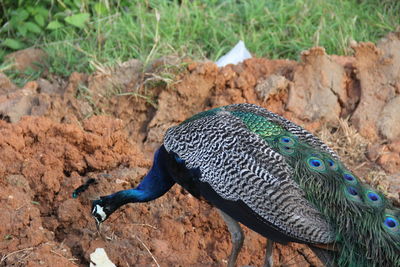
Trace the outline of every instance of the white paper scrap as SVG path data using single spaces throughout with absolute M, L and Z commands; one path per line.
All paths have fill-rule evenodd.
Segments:
M 245 46 L 244 42 L 241 39 L 235 46 L 235 47 L 231 49 L 228 53 L 221 57 L 216 61 L 216 66 L 221 67 L 225 66 L 229 64 L 237 64 L 247 59 L 252 57 L 250 53 Z
M 91 253 L 90 256 L 90 267 L 116 267 L 116 266 L 108 257 L 104 249 L 105 248 L 96 248 L 95 252 Z

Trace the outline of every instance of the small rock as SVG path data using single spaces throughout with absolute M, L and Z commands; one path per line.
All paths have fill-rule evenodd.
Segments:
M 393 198 L 398 203 L 400 203 L 400 173 L 395 173 L 395 174 L 387 176 L 386 179 L 387 180 L 389 185 L 388 190 L 388 192 Z
M 389 148 L 391 151 L 400 153 L 400 141 L 396 141 L 398 142 L 394 142 L 390 144 L 389 143 Z
M 398 172 L 398 171 L 400 167 L 400 157 L 399 153 L 392 152 L 388 152 L 383 154 L 382 154 L 378 160 L 378 164 L 382 166 L 383 169 L 392 174 Z
M 60 89 L 57 85 L 53 84 L 47 80 L 42 78 L 37 79 L 38 87 L 40 89 L 40 93 L 43 94 L 53 94 L 60 93 Z
M 372 144 L 368 145 L 368 149 L 367 154 L 368 159 L 372 161 L 376 161 L 383 152 L 385 148 L 382 145 L 374 143 L 375 144 Z
M 25 84 L 23 88 L 8 93 L 4 95 L 0 95 L 0 118 L 7 121 L 11 122 L 15 122 L 19 121 L 22 116 L 31 115 L 35 115 L 40 116 L 46 113 L 49 108 L 49 105 L 44 96 L 38 95 L 37 91 L 39 84 L 35 81 L 30 81 Z
M 19 121 L 22 116 L 29 115 L 35 98 L 31 91 L 23 89 L 16 92 L 8 95 L 4 98 L 0 98 L 0 111 L 1 117 L 6 118 L 11 122 L 15 122 Z
M 8 77 L 4 74 L 0 72 L 0 94 L 3 94 L 11 92 L 17 89 L 17 86 L 12 83 Z
M 288 88 L 290 81 L 288 80 L 283 76 L 273 74 L 268 77 L 268 78 L 263 80 L 259 82 L 255 89 L 260 98 L 264 100 L 265 102 L 269 97 L 270 95 L 274 95 Z
M 289 89 L 289 96 L 286 105 L 286 109 L 294 113 L 302 120 L 313 121 L 323 119 L 328 122 L 335 122 L 339 117 L 341 110 L 339 99 L 346 99 L 346 93 L 344 89 L 345 74 L 344 67 L 335 62 L 326 54 L 324 49 L 320 47 L 316 47 L 302 53 L 302 62 L 296 68 L 294 72 L 293 85 Z
M 352 47 L 352 48 L 357 46 L 357 42 L 353 39 L 350 39 L 349 42 L 349 46 Z
M 30 81 L 28 82 L 24 85 L 23 90 L 30 91 L 32 91 L 26 94 L 29 94 L 37 92 L 38 87 L 38 83 L 35 81 Z
M 21 50 L 10 54 L 5 57 L 5 60 L 13 62 L 14 64 L 15 69 L 19 70 L 20 71 L 24 71 L 28 69 L 29 68 L 36 70 L 40 69 L 39 65 L 43 65 L 47 59 L 47 55 L 43 50 L 35 48 L 26 48 L 28 49 Z
M 387 37 L 382 39 L 376 46 L 371 43 L 360 43 L 353 47 L 356 60 L 354 66 L 356 70 L 356 75 L 359 81 L 361 89 L 360 101 L 356 109 L 351 118 L 351 121 L 359 131 L 361 135 L 372 141 L 380 139 L 379 134 L 383 134 L 385 138 L 392 140 L 399 137 L 400 132 L 399 119 L 399 115 L 395 113 L 395 105 L 389 104 L 392 102 L 398 104 L 398 100 L 395 100 L 396 92 L 398 90 L 396 85 L 400 83 L 400 77 L 399 73 L 400 67 L 400 53 L 398 53 L 400 46 L 400 39 L 398 35 L 390 33 Z M 382 121 L 382 114 L 386 117 Z
M 386 138 L 392 141 L 400 139 L 400 114 L 399 110 L 400 104 L 400 96 L 396 96 L 390 101 L 385 105 L 379 117 L 378 126 L 380 133 Z

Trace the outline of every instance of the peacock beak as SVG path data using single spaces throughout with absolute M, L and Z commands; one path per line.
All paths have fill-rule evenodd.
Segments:
M 102 222 L 107 218 L 107 214 L 104 211 L 103 207 L 99 204 L 95 203 L 93 208 L 92 211 L 92 215 L 94 218 L 96 223 L 96 227 L 98 231 L 100 230 Z

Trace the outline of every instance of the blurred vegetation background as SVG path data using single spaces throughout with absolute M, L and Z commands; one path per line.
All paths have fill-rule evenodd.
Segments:
M 376 41 L 400 25 L 400 0 L 271 0 L 265 1 L 253 0 L 243 1 L 227 0 L 223 1 L 213 0 L 208 1 L 184 0 L 180 1 L 150 0 L 131 1 L 127 0 L 0 0 L 0 63 L 0 71 L 5 71 L 9 69 L 3 61 L 5 56 L 11 52 L 29 47 L 41 48 L 49 55 L 48 72 L 67 77 L 72 71 L 91 72 L 102 65 L 110 65 L 133 58 L 148 62 L 157 57 L 168 55 L 188 56 L 197 59 L 207 59 L 215 60 L 227 51 L 240 40 L 245 41 L 246 45 L 253 55 L 274 58 L 297 59 L 301 51 L 316 45 L 324 46 L 329 54 L 350 55 L 349 41 Z

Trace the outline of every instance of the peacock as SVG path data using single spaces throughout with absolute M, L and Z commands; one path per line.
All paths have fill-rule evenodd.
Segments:
M 107 196 L 103 196 L 92 202 L 92 214 L 99 225 L 121 206 L 129 203 L 150 201 L 162 197 L 176 182 L 194 196 L 206 200 L 219 210 L 231 234 L 232 249 L 228 262 L 229 267 L 234 267 L 243 242 L 244 235 L 239 222 L 268 239 L 265 266 L 272 266 L 272 242 L 284 243 L 293 242 L 308 244 L 327 266 L 400 266 L 400 209 L 396 208 L 382 193 L 365 184 L 341 162 L 337 154 L 319 139 L 304 129 L 288 120 L 261 107 L 251 104 L 234 104 L 202 112 L 167 130 L 163 143 L 155 153 L 153 165 L 148 173 L 136 188 L 120 191 Z

